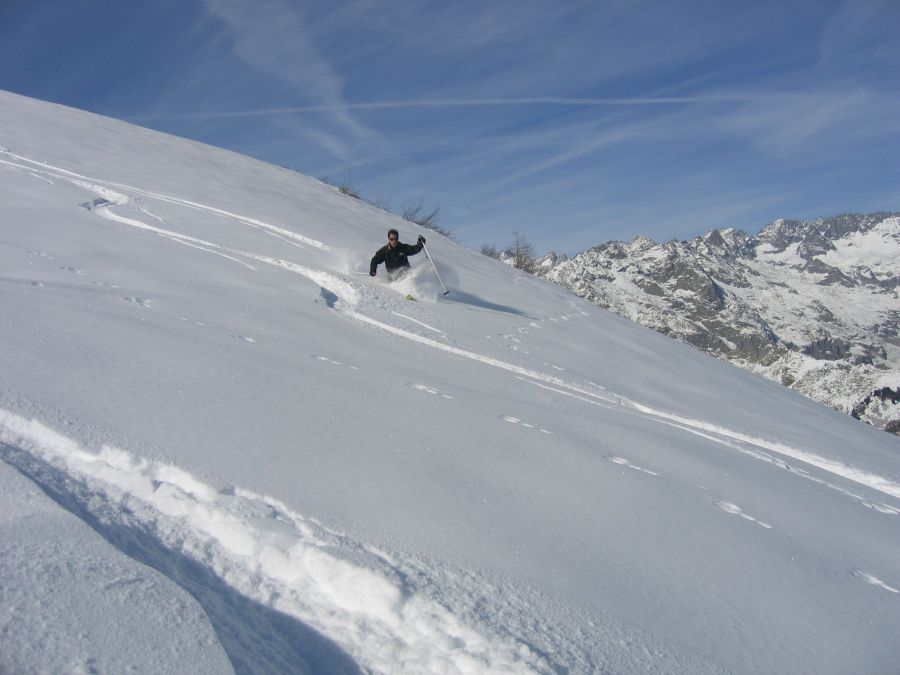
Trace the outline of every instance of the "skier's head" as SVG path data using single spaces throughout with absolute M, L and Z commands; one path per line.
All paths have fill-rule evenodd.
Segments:
M 393 228 L 388 231 L 388 245 L 392 248 L 396 246 L 399 240 L 399 234 L 397 230 Z

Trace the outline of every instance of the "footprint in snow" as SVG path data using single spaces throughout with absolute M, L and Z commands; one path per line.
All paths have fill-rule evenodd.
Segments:
M 500 419 L 514 425 L 519 425 L 525 428 L 546 434 L 552 434 L 551 431 L 538 427 L 521 419 L 511 415 L 506 414 L 500 416 Z
M 624 458 L 616 456 L 610 456 L 608 459 L 613 463 L 630 469 L 639 472 L 654 476 L 659 476 L 659 474 L 655 472 L 633 464 L 628 460 Z
M 184 322 L 188 323 L 192 323 L 199 327 L 207 327 L 206 323 L 198 321 L 184 317 L 178 316 L 177 319 Z
M 881 513 L 893 516 L 900 515 L 900 510 L 897 509 L 887 504 L 875 502 L 870 502 L 863 499 L 858 499 L 859 503 L 863 506 Z
M 128 302 L 134 303 L 144 308 L 150 308 L 151 304 L 151 300 L 134 296 L 126 296 L 122 298 Z
M 336 366 L 346 367 L 352 370 L 360 370 L 357 366 L 346 364 L 342 362 L 332 359 L 326 356 L 320 355 L 312 355 L 316 360 Z
M 435 389 L 430 387 L 426 385 L 413 383 L 409 383 L 406 385 L 415 390 L 424 392 L 433 395 L 438 395 L 445 399 L 454 399 L 451 395 L 444 394 Z
M 730 514 L 738 516 L 748 521 L 753 522 L 766 529 L 773 529 L 772 526 L 751 516 L 743 511 L 738 505 L 721 500 L 714 500 L 714 504 L 723 511 Z
M 54 185 L 53 181 L 45 177 L 35 173 L 29 172 L 29 175 L 46 183 L 52 186 Z
M 852 575 L 857 578 L 870 585 L 877 587 L 894 594 L 900 594 L 900 590 L 889 585 L 880 579 L 861 570 L 853 570 Z
M 230 334 L 230 337 L 241 340 L 251 343 L 255 343 L 256 341 L 254 338 L 237 334 Z
M 139 205 L 138 210 L 141 212 L 157 221 L 164 225 L 168 225 L 165 219 L 151 212 L 144 207 Z
M 507 349 L 527 355 L 531 354 L 522 346 L 522 342 L 518 338 L 511 334 L 498 334 L 495 336 L 488 335 L 486 339 L 493 340 L 498 338 L 504 341 L 503 346 Z
M 65 266 L 60 266 L 60 269 L 73 273 L 77 275 L 84 276 L 85 272 L 77 268 Z

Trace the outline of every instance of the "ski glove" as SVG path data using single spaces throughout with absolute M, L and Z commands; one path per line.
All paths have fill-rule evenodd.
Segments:
M 418 237 L 418 243 L 423 244 L 427 243 L 426 242 L 426 240 L 424 236 L 420 235 Z
M 376 272 L 374 271 L 370 271 L 370 273 L 369 273 L 371 277 L 375 277 L 376 276 Z

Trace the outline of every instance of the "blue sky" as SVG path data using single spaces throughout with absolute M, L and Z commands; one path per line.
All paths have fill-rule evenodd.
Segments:
M 85 109 L 241 152 L 315 176 L 350 182 L 365 197 L 389 201 L 392 211 L 417 202 L 440 207 L 441 221 L 465 246 L 507 245 L 515 229 L 539 251 L 575 253 L 610 239 L 630 239 L 639 234 L 661 240 L 690 238 L 715 227 L 740 227 L 753 232 L 777 217 L 811 218 L 851 211 L 900 210 L 900 1 L 669 1 L 611 0 L 352 1 L 232 0 L 0 0 L 0 88 Z

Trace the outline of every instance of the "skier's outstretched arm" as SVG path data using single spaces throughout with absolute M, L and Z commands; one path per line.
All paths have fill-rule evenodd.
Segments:
M 422 235 L 419 235 L 416 245 L 407 245 L 407 255 L 414 255 L 422 251 L 423 248 L 426 241 Z

